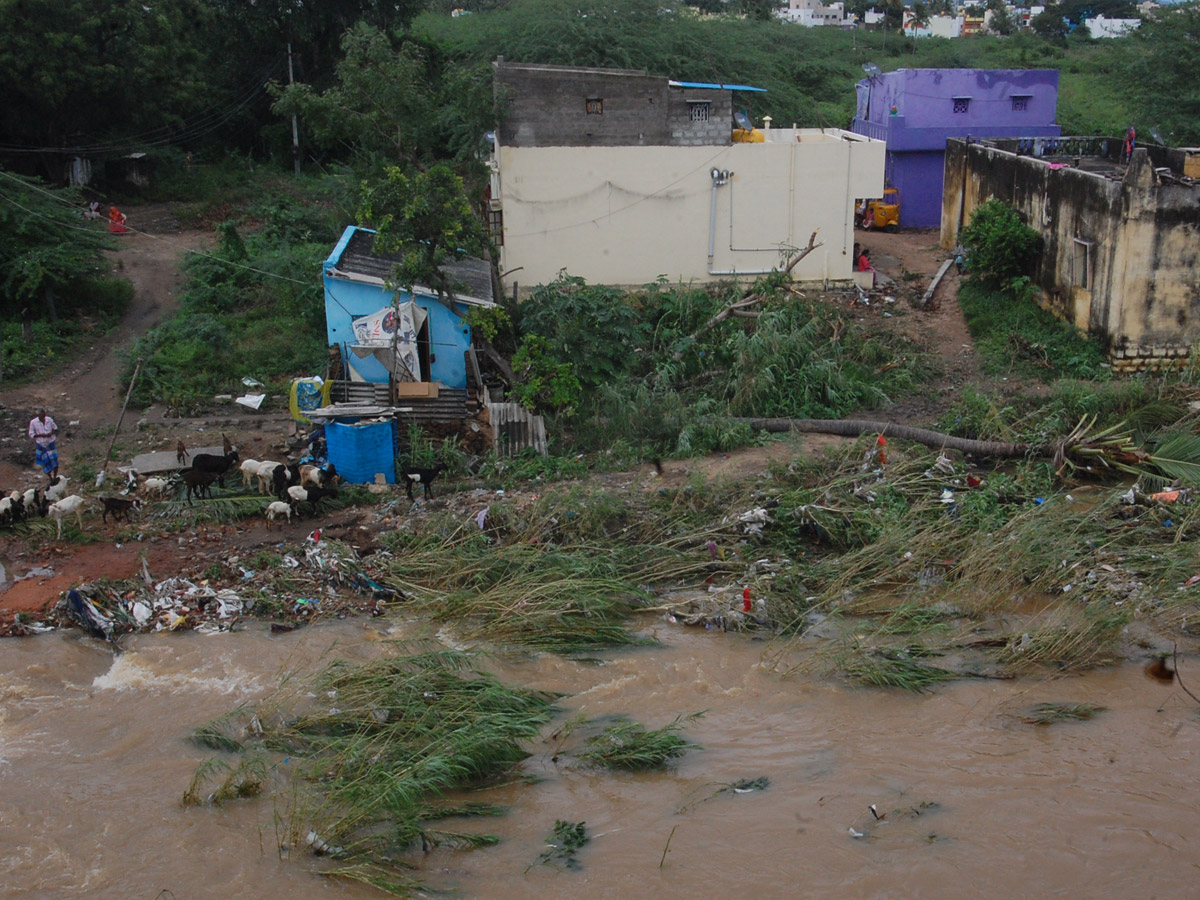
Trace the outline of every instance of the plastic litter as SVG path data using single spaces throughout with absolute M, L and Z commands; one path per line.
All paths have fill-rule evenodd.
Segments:
M 770 517 L 768 512 L 765 508 L 759 507 L 740 514 L 737 519 L 744 527 L 744 533 L 755 536 L 762 536 L 764 526 L 770 522 Z

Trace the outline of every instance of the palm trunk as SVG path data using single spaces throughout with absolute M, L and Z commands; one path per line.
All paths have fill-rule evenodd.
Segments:
M 746 424 L 753 429 L 777 434 L 792 431 L 829 434 L 852 437 L 876 433 L 923 444 L 934 449 L 950 449 L 975 456 L 1008 458 L 1025 456 L 1032 449 L 1028 443 L 1011 443 L 960 438 L 924 429 L 905 426 L 883 421 L 774 418 L 732 418 L 733 422 Z

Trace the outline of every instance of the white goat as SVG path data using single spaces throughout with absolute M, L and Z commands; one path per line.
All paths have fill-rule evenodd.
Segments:
M 246 459 L 240 463 L 239 469 L 242 475 L 244 488 L 248 490 L 252 486 L 252 481 L 256 478 L 261 461 L 250 459 Z
M 70 479 L 68 476 L 63 475 L 57 477 L 50 486 L 45 489 L 45 496 L 48 501 L 52 503 L 58 501 L 67 495 L 67 486 Z
M 160 498 L 165 496 L 169 483 L 166 479 L 155 477 L 149 477 L 142 483 L 141 487 L 147 496 L 153 495 Z
M 272 501 L 266 509 L 267 521 L 267 528 L 270 529 L 270 523 L 274 521 L 277 516 L 285 514 L 290 524 L 292 508 L 288 503 L 280 501 Z
M 77 522 L 82 531 L 83 527 L 81 509 L 86 501 L 81 495 L 70 495 L 51 504 L 48 510 L 48 515 L 56 520 L 57 526 L 57 535 L 61 540 L 62 532 L 62 520 L 64 516 L 68 516 L 72 513 L 76 514 Z
M 272 486 L 269 480 L 272 473 L 276 467 L 283 464 L 273 461 L 266 460 L 259 463 L 258 469 L 256 474 L 259 482 L 259 493 L 268 494 L 272 493 Z

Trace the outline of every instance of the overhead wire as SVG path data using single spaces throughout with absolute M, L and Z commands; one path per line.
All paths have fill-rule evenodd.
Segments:
M 308 287 L 312 286 L 311 282 L 284 276 L 188 247 L 161 236 L 125 224 L 127 231 L 147 237 L 174 247 L 183 252 L 207 258 L 216 262 L 256 273 L 267 277 Z M 24 212 L 55 223 L 62 227 L 94 233 L 94 229 L 86 225 L 73 225 L 61 222 L 45 214 L 22 205 L 5 194 L 0 192 L 0 196 Z M 0 169 L 0 176 L 7 178 L 27 188 L 37 191 L 74 210 L 74 205 L 37 185 L 26 182 Z
M 271 78 L 282 70 L 285 61 L 281 58 L 276 58 L 262 74 L 249 83 L 249 87 L 243 88 L 234 100 L 223 107 L 209 109 L 194 118 L 179 131 L 171 132 L 169 126 L 162 126 L 109 143 L 63 147 L 37 147 L 25 145 L 0 144 L 0 152 L 13 153 L 74 153 L 82 155 L 92 155 L 147 148 L 153 148 L 191 141 L 211 133 L 251 105 Z

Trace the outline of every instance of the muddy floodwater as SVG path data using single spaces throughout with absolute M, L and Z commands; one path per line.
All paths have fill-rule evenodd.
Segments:
M 412 858 L 428 884 L 478 898 L 886 898 L 1194 897 L 1200 875 L 1196 815 L 1200 800 L 1200 714 L 1176 686 L 1153 681 L 1133 665 L 1070 678 L 955 682 L 924 695 L 847 687 L 817 679 L 779 677 L 756 667 L 765 644 L 749 638 L 664 625 L 651 629 L 664 645 L 579 663 L 551 656 L 492 662 L 497 674 L 516 683 L 565 693 L 562 716 L 631 714 L 651 728 L 706 708 L 685 734 L 701 746 L 663 774 L 618 775 L 552 762 L 553 744 L 537 745 L 525 768 L 543 780 L 497 792 L 511 813 L 485 826 L 503 838 L 496 848 Z M 381 622 L 358 619 L 274 636 L 257 627 L 234 634 L 132 635 L 120 656 L 72 631 L 0 643 L 0 880 L 5 898 L 94 898 L 204 900 L 381 897 L 371 888 L 330 881 L 313 873 L 322 862 L 302 853 L 280 859 L 270 796 L 214 808 L 181 808 L 179 800 L 197 764 L 211 754 L 184 740 L 192 727 L 271 690 L 281 673 L 338 656 L 363 660 L 383 651 Z M 531 866 L 556 819 L 584 820 L 591 836 L 574 871 Z M 1042 701 L 1085 701 L 1109 707 L 1091 722 L 1033 726 L 1018 717 Z M 762 792 L 715 794 L 722 784 L 764 776 L 771 784 Z

